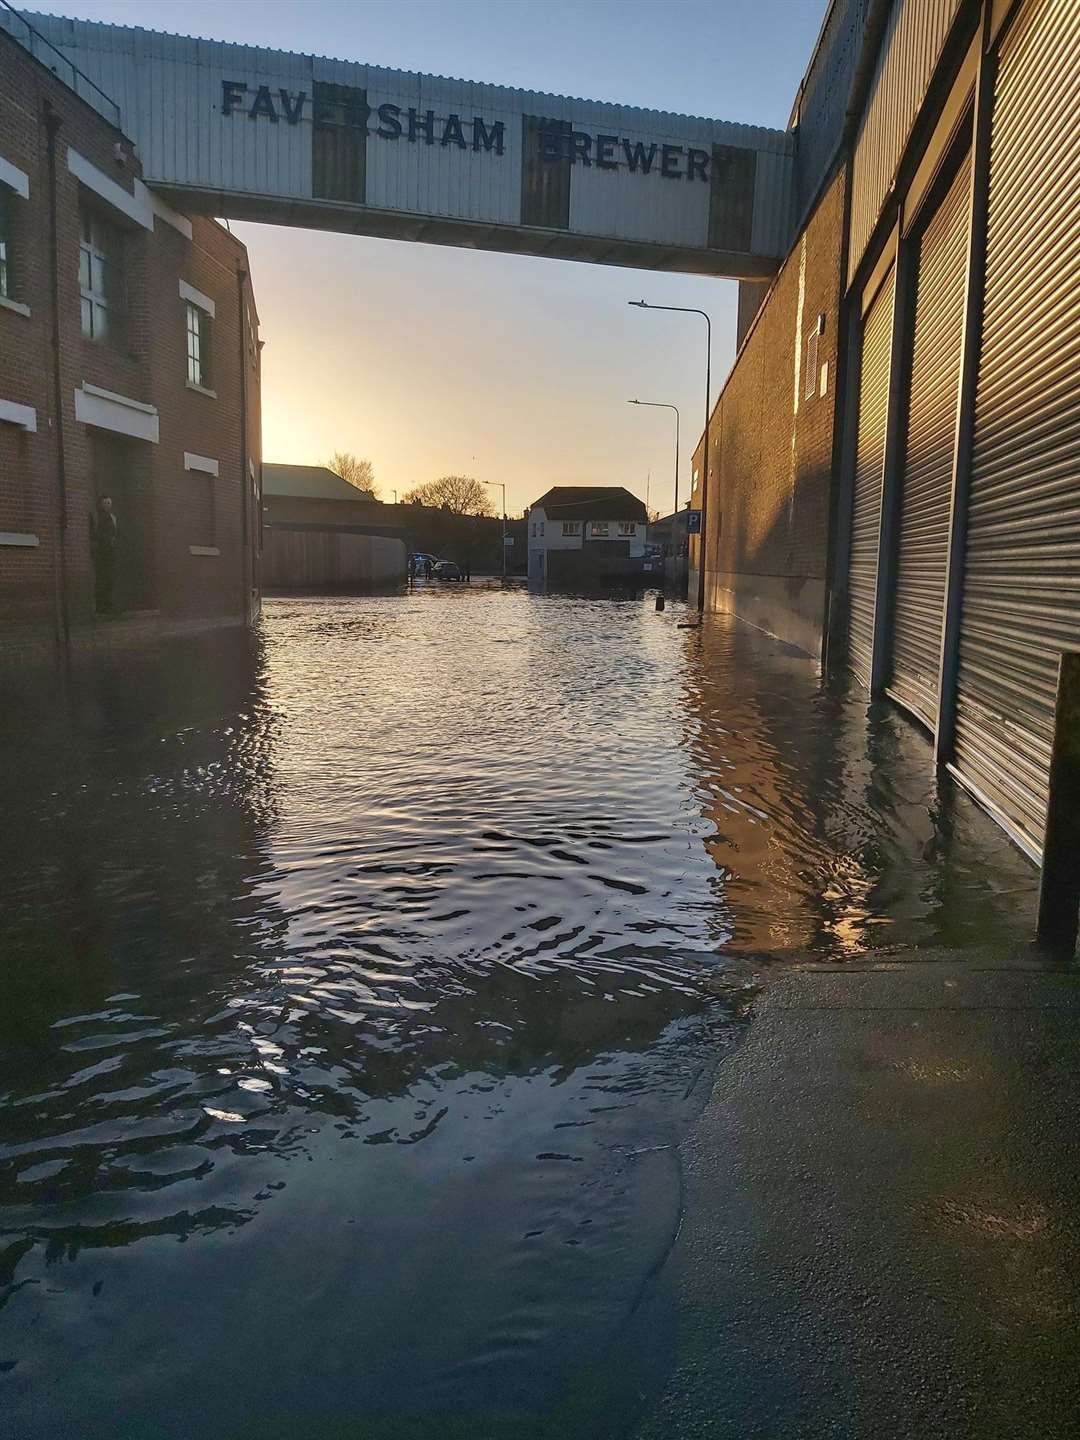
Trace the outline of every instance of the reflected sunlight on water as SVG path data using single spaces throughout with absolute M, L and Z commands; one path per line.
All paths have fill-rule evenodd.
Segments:
M 122 1414 L 138 1435 L 354 1434 L 353 1423 L 408 1422 L 407 1435 L 619 1435 L 662 1370 L 673 1327 L 661 1266 L 681 1215 L 677 1144 L 741 1026 L 740 989 L 752 973 L 793 957 L 844 959 L 884 944 L 967 944 L 1023 927 L 1035 876 L 964 797 L 935 794 L 924 743 L 903 720 L 822 690 L 810 662 L 721 619 L 697 634 L 641 603 L 431 589 L 411 596 L 269 602 L 260 636 L 184 644 L 161 660 L 79 680 L 59 717 L 51 695 L 7 718 L 0 1042 L 0 1401 L 19 1435 L 114 1436 Z

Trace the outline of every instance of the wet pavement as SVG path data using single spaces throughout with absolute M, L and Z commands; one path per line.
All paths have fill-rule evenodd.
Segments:
M 680 608 L 463 589 L 379 598 L 269 601 L 259 635 L 177 643 L 162 658 L 74 676 L 68 691 L 16 695 L 3 712 L 5 823 L 0 839 L 0 1407 L 15 1436 L 622 1436 L 677 1401 L 692 1313 L 675 1242 L 690 1223 L 685 1158 L 711 1121 L 714 1090 L 756 1035 L 747 997 L 796 959 L 850 967 L 872 951 L 1019 945 L 1031 924 L 1035 873 L 964 795 L 936 789 L 922 737 L 898 715 L 823 689 L 810 661 L 733 622 L 679 631 Z M 707 1141 L 722 1167 L 726 1139 Z
M 905 1440 L 1067 1440 L 1080 1424 L 1080 1132 L 1075 1121 L 1080 1105 L 1080 974 L 1043 970 L 1019 954 L 983 952 L 960 964 L 946 952 L 926 962 L 786 973 L 770 986 L 743 1047 L 720 1069 L 707 1109 L 682 1146 L 686 1172 L 685 1221 L 669 1267 L 680 1316 L 677 1353 L 662 1395 L 633 1434 L 640 1440 L 697 1437 L 894 1437 Z

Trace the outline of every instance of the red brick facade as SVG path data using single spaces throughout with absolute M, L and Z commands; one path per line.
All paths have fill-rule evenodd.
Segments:
M 0 654 L 44 653 L 66 644 L 92 643 L 117 623 L 95 615 L 90 519 L 98 495 L 110 494 L 117 517 L 115 609 L 146 616 L 148 630 L 248 623 L 258 609 L 261 442 L 258 326 L 245 248 L 214 220 L 179 216 L 145 190 L 130 141 L 0 31 L 0 162 L 9 249 L 7 304 L 0 296 Z M 80 270 L 81 212 L 95 215 L 113 229 L 116 278 L 107 339 L 83 336 Z M 180 282 L 198 294 L 209 337 L 209 366 L 203 390 L 188 384 L 187 304 Z M 120 433 L 129 420 L 142 438 Z

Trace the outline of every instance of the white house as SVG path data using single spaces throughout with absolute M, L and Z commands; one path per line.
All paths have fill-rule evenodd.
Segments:
M 560 584 L 595 579 L 630 577 L 641 572 L 647 537 L 647 512 L 644 503 L 622 486 L 554 486 L 531 506 L 527 514 L 528 572 L 530 581 Z

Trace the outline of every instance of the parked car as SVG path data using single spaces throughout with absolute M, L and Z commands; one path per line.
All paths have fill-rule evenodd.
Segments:
M 435 564 L 434 571 L 435 578 L 445 581 L 461 581 L 463 577 L 463 572 L 456 562 L 445 560 L 440 560 Z
M 409 558 L 409 574 L 415 578 L 428 577 L 433 574 L 438 561 L 438 556 L 425 552 L 414 552 Z

